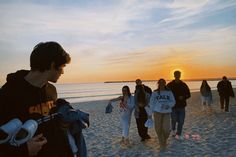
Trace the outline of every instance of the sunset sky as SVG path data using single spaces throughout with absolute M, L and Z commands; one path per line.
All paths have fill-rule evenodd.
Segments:
M 223 75 L 230 77 L 236 77 L 236 0 L 52 0 L 28 1 L 0 0 L 0 85 L 5 82 L 6 75 L 19 69 L 29 69 L 29 56 L 34 46 L 41 41 L 58 41 L 72 57 L 72 62 L 65 69 L 65 73 L 59 81 L 59 83 L 80 82 L 96 82 L 120 80 L 135 80 L 136 78 L 147 79 L 157 79 L 162 78 L 169 79 L 173 78 L 172 74 L 175 69 L 182 70 L 184 79 L 221 77 Z

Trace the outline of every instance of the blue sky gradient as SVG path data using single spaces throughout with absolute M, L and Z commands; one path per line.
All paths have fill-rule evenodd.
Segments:
M 23 1 L 9 1 L 5 0 L 0 2 L 0 51 L 1 55 L 0 60 L 0 84 L 4 84 L 7 73 L 13 72 L 19 69 L 29 69 L 29 56 L 34 46 L 41 41 L 58 41 L 72 55 L 72 62 L 66 70 L 66 74 L 62 77 L 61 82 L 92 82 L 112 80 L 125 80 L 134 79 L 138 77 L 145 79 L 156 79 L 160 77 L 171 78 L 170 74 L 173 69 L 179 68 L 185 71 L 185 78 L 216 77 L 221 77 L 221 75 L 236 76 L 235 68 L 236 50 L 236 0 L 200 0 L 196 1 L 192 0 L 137 0 L 73 0 L 65 1 L 61 0 Z M 188 66 L 192 66 L 191 71 Z M 95 80 L 93 76 L 98 76 Z

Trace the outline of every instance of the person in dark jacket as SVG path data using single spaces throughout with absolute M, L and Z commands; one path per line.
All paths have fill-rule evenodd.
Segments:
M 0 90 L 0 126 L 6 123 L 13 118 L 19 118 L 23 123 L 29 119 L 37 120 L 49 115 L 51 111 L 55 106 L 55 103 L 57 99 L 57 92 L 55 86 L 48 82 L 56 83 L 59 78 L 64 72 L 64 68 L 70 61 L 70 55 L 63 49 L 61 45 L 55 42 L 46 42 L 44 43 L 40 43 L 35 46 L 30 57 L 30 64 L 31 70 L 20 70 L 15 73 L 8 74 L 7 81 Z M 66 135 L 59 126 L 56 119 L 53 119 L 49 121 L 42 123 L 38 128 L 33 139 L 19 146 L 13 146 L 8 143 L 0 145 L 0 157 L 9 157 L 11 156 L 18 157 L 36 156 L 39 157 L 49 157 L 53 156 L 58 157 L 73 157 L 71 149 L 68 143 L 68 139 Z
M 229 103 L 230 97 L 234 97 L 235 96 L 234 93 L 231 83 L 227 78 L 226 76 L 223 76 L 222 80 L 219 83 L 218 81 L 217 87 L 220 98 L 221 109 L 224 110 L 225 108 L 225 112 L 229 112 Z
M 140 79 L 136 79 L 135 83 L 136 81 L 136 87 L 138 85 L 142 85 L 144 88 L 145 92 L 147 92 L 151 97 L 152 91 L 153 90 L 149 87 L 143 84 L 141 80 Z M 136 93 L 136 90 L 135 91 Z
M 142 142 L 146 140 L 151 138 L 148 134 L 148 129 L 149 128 L 145 127 L 145 123 L 148 119 L 148 115 L 145 108 L 146 107 L 148 106 L 150 99 L 150 94 L 148 94 L 145 90 L 143 85 L 138 85 L 136 86 L 135 101 L 135 115 L 136 121 L 138 132 Z
M 187 84 L 180 80 L 181 76 L 181 72 L 179 71 L 175 71 L 174 74 L 175 80 L 171 81 L 167 86 L 173 92 L 176 102 L 175 106 L 172 109 L 171 117 L 172 125 L 172 134 L 173 136 L 177 135 L 181 137 L 183 125 L 184 125 L 185 117 L 185 110 L 186 104 L 187 106 L 186 100 L 191 97 L 190 91 L 187 85 Z M 177 132 L 175 132 L 176 128 L 176 123 L 178 123 L 177 130 Z

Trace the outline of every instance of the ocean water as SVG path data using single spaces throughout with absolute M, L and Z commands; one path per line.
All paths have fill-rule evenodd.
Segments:
M 113 98 L 120 96 L 122 91 L 121 90 L 124 85 L 128 85 L 129 86 L 132 93 L 134 92 L 135 86 L 135 82 L 124 82 L 120 83 L 85 83 L 65 84 L 55 84 L 56 87 L 58 92 L 58 98 L 63 98 L 72 103 L 100 100 L 105 100 Z M 191 92 L 194 92 L 199 91 L 201 85 L 201 81 L 186 81 L 186 83 L 189 87 Z M 144 82 L 142 83 L 152 88 L 152 90 L 156 89 L 157 88 L 157 84 L 156 80 L 155 82 L 151 81 L 153 82 Z M 209 85 L 210 85 L 212 90 L 216 89 L 216 88 L 218 81 L 208 81 Z M 236 80 L 232 80 L 231 82 L 233 87 L 236 88 Z

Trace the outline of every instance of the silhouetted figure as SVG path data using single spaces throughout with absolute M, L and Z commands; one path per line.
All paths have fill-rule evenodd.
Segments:
M 138 85 L 136 86 L 135 99 L 135 115 L 137 126 L 138 131 L 140 138 L 141 136 L 141 141 L 145 141 L 146 139 L 150 139 L 150 136 L 148 134 L 148 129 L 149 128 L 145 127 L 145 122 L 147 121 L 148 117 L 147 113 L 145 109 L 146 106 L 148 106 L 150 97 L 150 93 L 149 95 L 146 91 L 145 93 L 144 86 L 142 85 Z
M 234 97 L 235 96 L 234 93 L 231 83 L 227 78 L 226 76 L 223 76 L 222 80 L 217 84 L 217 87 L 220 98 L 220 102 L 222 111 L 225 110 L 225 112 L 229 112 L 229 103 L 230 97 Z
M 136 79 L 135 83 L 136 81 L 136 87 L 138 85 L 142 85 L 144 88 L 145 92 L 149 93 L 151 96 L 152 92 L 152 89 L 149 87 L 143 84 L 141 80 L 140 79 Z M 136 92 L 136 91 L 135 90 L 135 92 Z
M 187 104 L 185 100 L 191 97 L 190 91 L 187 85 L 187 84 L 180 80 L 181 74 L 181 72 L 179 71 L 175 71 L 174 74 L 175 80 L 172 81 L 167 85 L 169 89 L 173 92 L 176 102 L 175 106 L 173 107 L 171 115 L 172 123 L 172 134 L 173 136 L 176 135 L 180 136 L 182 132 L 183 124 L 184 126 L 185 116 L 185 108 Z M 177 132 L 175 132 L 176 127 L 176 123 L 178 123 L 177 130 Z
M 201 85 L 200 90 L 202 102 L 202 110 L 205 111 L 207 106 L 209 108 L 207 109 L 211 111 L 212 110 L 211 106 L 212 102 L 212 95 L 211 88 L 207 82 L 206 80 L 203 80 Z

